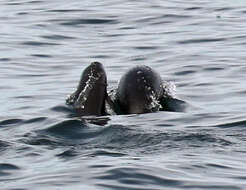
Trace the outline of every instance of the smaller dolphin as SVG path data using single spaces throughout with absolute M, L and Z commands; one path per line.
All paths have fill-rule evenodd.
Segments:
M 66 103 L 73 106 L 78 115 L 83 116 L 93 115 L 98 116 L 105 115 L 105 100 L 107 96 L 107 76 L 102 64 L 98 62 L 92 62 L 83 72 L 80 79 L 79 84 L 75 92 L 69 96 L 66 100 Z

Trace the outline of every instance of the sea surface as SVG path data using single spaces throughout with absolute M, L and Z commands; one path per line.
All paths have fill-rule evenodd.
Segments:
M 99 190 L 246 190 L 246 52 L 246 2 L 242 0 L 227 1 L 223 0 L 154 0 L 150 1 L 136 0 L 81 0 L 1 0 L 0 5 L 0 153 L 0 190 L 67 190 L 76 189 Z M 116 88 L 121 76 L 130 68 L 137 65 L 147 65 L 159 72 L 163 79 L 176 85 L 176 96 L 187 103 L 186 112 L 161 112 L 144 114 L 120 115 L 80 118 L 65 103 L 66 96 L 73 92 L 77 85 L 82 72 L 92 61 L 98 61 L 104 64 L 108 79 L 108 90 Z

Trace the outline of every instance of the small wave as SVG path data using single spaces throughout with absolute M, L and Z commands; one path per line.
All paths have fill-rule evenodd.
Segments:
M 152 50 L 152 51 L 160 48 L 157 46 L 137 46 L 135 47 L 134 48 L 134 49 L 141 50 Z
M 222 12 L 227 11 L 234 10 L 236 8 L 230 7 L 223 7 L 219 8 L 216 8 L 214 11 Z
M 189 8 L 185 8 L 184 10 L 191 11 L 195 10 L 199 10 L 203 8 L 201 7 L 187 7 Z
M 99 156 L 103 156 L 116 157 L 120 157 L 125 156 L 127 155 L 119 152 L 115 152 L 103 150 L 98 150 L 94 152 L 89 155 L 90 156 L 94 157 Z
M 31 56 L 41 58 L 51 58 L 52 56 L 51 55 L 41 54 L 31 54 Z
M 29 15 L 29 13 L 24 11 L 22 11 L 17 13 L 15 14 L 17 15 L 21 15 L 19 16 L 25 15 Z
M 0 121 L 0 128 L 1 126 L 5 127 L 14 125 L 22 123 L 24 120 L 20 119 L 8 119 L 6 120 Z
M 219 185 L 213 184 L 215 185 L 209 185 L 208 183 L 200 182 L 199 182 L 200 184 L 189 185 L 185 185 L 184 188 L 187 189 L 206 189 L 221 190 L 240 190 L 242 189 L 236 186 L 230 185 L 225 185 L 221 184 Z
M 57 135 L 60 136 L 73 139 L 76 138 L 82 138 L 83 136 L 83 127 L 86 127 L 85 121 L 81 120 L 77 120 L 73 119 L 74 120 L 67 120 L 63 121 L 51 126 L 41 132 L 43 132 L 49 134 Z
M 36 145 L 44 145 L 54 147 L 64 146 L 79 145 L 87 144 L 91 141 L 97 141 L 95 142 L 99 144 L 102 142 L 98 142 L 96 137 L 100 136 L 102 132 L 103 128 L 102 126 L 93 125 L 93 127 L 89 126 L 93 124 L 89 124 L 85 121 L 87 120 L 79 119 L 70 119 L 53 124 L 53 125 L 41 130 L 38 130 L 25 134 L 23 139 L 21 141 L 27 144 Z
M 227 169 L 231 170 L 234 168 L 225 165 L 223 164 L 213 163 L 209 163 L 205 165 L 208 167 L 211 167 L 217 169 Z
M 74 157 L 80 154 L 79 152 L 74 149 L 76 148 L 70 148 L 70 149 L 63 151 L 63 152 L 56 155 L 57 157 L 66 159 L 69 158 Z
M 84 10 L 80 9 L 53 9 L 51 10 L 47 10 L 46 12 L 60 13 L 66 13 L 69 12 L 67 13 L 72 12 L 81 12 Z
M 101 117 L 85 117 L 87 116 L 83 117 L 83 119 L 84 119 L 89 123 L 102 126 L 106 125 L 110 119 L 109 117 L 103 117 L 105 116 Z
M 45 35 L 40 37 L 43 37 L 41 38 L 52 40 L 57 40 L 72 39 L 77 39 L 75 37 L 64 35 Z
M 49 146 L 53 148 L 61 146 L 67 146 L 79 144 L 83 144 L 84 143 L 83 139 L 90 138 L 91 133 L 88 137 L 88 133 L 86 131 L 87 126 L 85 122 L 86 121 L 81 120 L 71 119 L 72 120 L 67 120 L 60 122 L 57 123 L 44 129 L 32 131 L 33 132 L 26 133 L 20 141 L 23 143 L 33 145 L 42 145 Z M 29 120 L 29 122 L 35 122 L 33 118 L 32 121 Z
M 83 155 L 85 157 L 96 157 L 100 156 L 107 157 L 122 157 L 128 155 L 123 153 L 122 153 L 118 151 L 115 151 L 103 149 L 93 149 L 93 152 L 90 147 L 89 145 L 87 148 L 85 146 L 81 151 L 81 147 L 73 147 L 66 150 L 61 153 L 57 154 L 56 156 L 60 158 L 67 159 L 80 155 L 80 156 Z
M 55 106 L 51 108 L 51 110 L 57 112 L 68 113 L 75 114 L 75 113 L 74 109 L 73 109 L 68 106 L 58 105 L 59 106 Z
M 211 67 L 207 67 L 202 70 L 210 72 L 213 71 L 219 71 L 227 69 L 224 67 L 226 66 L 220 66 L 222 67 L 217 66 L 213 66 Z
M 0 176 L 6 176 L 11 175 L 11 171 L 13 170 L 17 170 L 21 169 L 17 166 L 13 164 L 5 163 L 0 163 Z
M 0 58 L 0 62 L 8 62 L 12 60 L 9 58 Z
M 105 188 L 116 189 L 123 189 L 127 187 L 125 186 L 133 185 L 142 187 L 144 185 L 152 185 L 152 187 L 156 185 L 156 186 L 175 187 L 180 186 L 184 183 L 181 180 L 162 176 L 159 176 L 155 174 L 151 173 L 151 171 L 139 169 L 140 168 L 128 167 L 117 167 L 119 168 L 110 169 L 106 172 L 94 178 L 99 179 L 104 181 L 98 185 L 101 186 Z M 119 184 L 118 185 L 108 184 L 107 181 L 110 180 L 115 180 L 119 182 Z
M 9 2 L 7 3 L 6 4 L 6 5 L 10 5 L 11 7 L 11 5 L 15 6 L 18 5 L 22 5 L 24 3 L 18 2 L 19 3 L 15 2 Z
M 180 18 L 187 18 L 185 19 L 190 18 L 193 16 L 189 15 L 186 15 L 182 14 L 184 15 L 178 14 L 166 14 L 162 15 L 162 18 L 175 18 L 173 19 L 177 18 L 175 19 Z
M 16 170 L 21 169 L 17 166 L 12 164 L 4 163 L 0 163 L 0 171 L 7 170 Z
M 94 150 L 89 152 L 87 156 L 99 156 L 104 155 L 106 156 L 112 154 L 111 157 L 123 156 L 126 154 L 132 154 L 136 155 L 141 154 L 149 154 L 161 152 L 172 151 L 185 147 L 187 149 L 210 147 L 222 147 L 231 146 L 235 144 L 228 135 L 224 137 L 219 135 L 213 134 L 209 131 L 202 131 L 196 132 L 197 129 L 186 131 L 173 130 L 169 129 L 164 132 L 162 131 L 154 132 L 140 129 L 136 126 L 112 125 L 106 126 L 96 125 L 89 123 L 82 119 L 70 119 L 56 123 L 44 129 L 34 131 L 24 135 L 22 142 L 33 145 L 45 145 L 54 148 L 63 146 L 68 147 L 73 146 L 75 149 L 68 149 L 56 156 L 65 158 L 75 156 L 83 150 Z M 46 118 L 37 118 L 36 121 L 40 119 L 41 121 Z M 30 122 L 35 122 L 35 120 L 31 120 Z
M 55 43 L 45 42 L 31 41 L 25 41 L 27 42 L 23 42 L 22 45 L 35 46 L 54 46 L 59 45 L 61 44 Z
M 183 76 L 193 74 L 197 72 L 193 70 L 187 70 L 183 71 L 175 72 L 174 75 L 181 76 Z
M 193 133 L 195 132 L 188 134 L 185 133 L 181 135 L 177 135 L 177 136 L 173 138 L 173 141 L 177 143 L 177 142 L 181 141 L 182 142 L 186 142 L 186 146 L 187 145 L 191 147 L 196 147 L 213 146 L 229 146 L 233 144 L 235 144 L 229 140 L 225 138 L 224 138 L 214 135 L 207 133 Z
M 200 39 L 190 39 L 186 40 L 178 41 L 179 44 L 192 44 L 196 43 L 194 44 L 198 43 L 198 44 L 202 43 L 215 42 L 225 41 L 228 39 L 224 38 L 202 38 Z
M 61 23 L 61 25 L 70 26 L 74 26 L 86 24 L 117 24 L 118 22 L 118 21 L 111 19 L 72 19 Z
M 7 141 L 0 140 L 0 152 L 7 150 L 10 146 L 10 143 L 6 142 Z
M 212 127 L 226 128 L 237 127 L 241 127 L 245 128 L 246 126 L 246 120 L 241 120 L 243 121 L 238 121 L 227 123 L 215 125 Z
M 33 123 L 40 122 L 44 121 L 48 119 L 48 117 L 39 117 L 35 118 L 32 118 L 24 121 L 23 123 L 28 124 Z
M 22 4 L 40 4 L 44 3 L 44 2 L 40 0 L 41 1 L 37 0 L 33 0 L 29 1 L 22 2 L 24 3 Z

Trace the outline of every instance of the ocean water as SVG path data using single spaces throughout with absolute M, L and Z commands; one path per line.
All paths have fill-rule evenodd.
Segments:
M 60 189 L 113 190 L 192 190 L 241 190 L 246 189 L 246 116 L 245 112 L 246 104 L 246 53 L 246 3 L 242 0 L 229 1 L 221 0 L 193 0 L 189 1 L 175 0 L 131 1 L 127 0 L 85 1 L 54 0 L 50 1 L 38 0 L 1 0 L 0 5 L 0 104 L 0 188 L 6 190 Z M 65 104 L 65 98 L 76 88 L 81 72 L 93 61 L 103 62 L 108 78 L 108 90 L 115 88 L 122 75 L 131 67 L 137 65 L 147 65 L 159 72 L 163 79 L 176 84 L 176 94 L 178 98 L 187 102 L 187 110 L 181 113 L 169 112 L 162 112 L 134 115 L 118 115 L 98 117 L 79 118 Z

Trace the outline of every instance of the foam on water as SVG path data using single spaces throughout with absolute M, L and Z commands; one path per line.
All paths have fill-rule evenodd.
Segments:
M 170 81 L 165 81 L 162 83 L 162 87 L 164 90 L 164 95 L 165 97 L 169 97 L 176 98 L 176 86 L 174 82 Z

